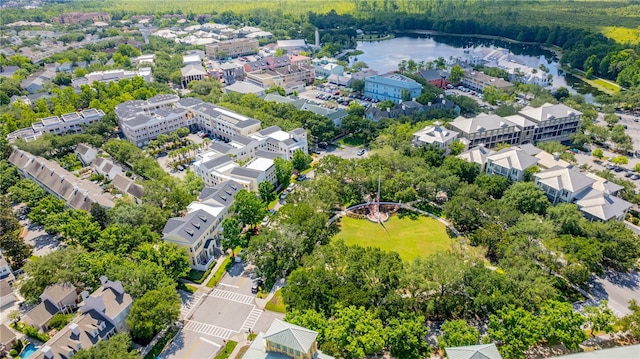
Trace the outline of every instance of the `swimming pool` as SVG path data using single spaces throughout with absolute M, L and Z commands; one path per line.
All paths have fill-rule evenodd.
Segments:
M 26 346 L 21 355 L 21 358 L 26 359 L 39 349 L 32 343 L 30 343 L 30 344 Z

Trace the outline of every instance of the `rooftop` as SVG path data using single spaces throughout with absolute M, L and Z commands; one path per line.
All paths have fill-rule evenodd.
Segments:
M 535 157 L 529 155 L 523 151 L 516 147 L 511 148 L 506 148 L 488 156 L 487 155 L 487 160 L 491 160 L 495 164 L 500 166 L 504 168 L 512 169 L 516 169 L 522 171 L 536 164 L 539 160 Z

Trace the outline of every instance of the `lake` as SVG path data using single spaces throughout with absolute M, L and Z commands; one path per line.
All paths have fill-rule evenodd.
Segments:
M 447 59 L 454 58 L 465 58 L 464 50 L 478 51 L 501 48 L 509 50 L 518 63 L 537 68 L 541 65 L 546 66 L 553 77 L 553 88 L 566 87 L 572 92 L 582 94 L 588 102 L 592 102 L 594 96 L 599 94 L 598 90 L 592 87 L 571 75 L 563 72 L 554 53 L 539 46 L 516 44 L 503 41 L 471 37 L 418 34 L 400 34 L 392 39 L 380 41 L 359 41 L 356 49 L 365 52 L 350 60 L 363 61 L 380 73 L 384 73 L 397 70 L 399 62 L 411 59 L 417 62 L 422 61 L 432 61 L 440 57 Z

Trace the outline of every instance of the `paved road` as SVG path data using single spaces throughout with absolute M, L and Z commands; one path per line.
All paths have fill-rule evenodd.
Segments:
M 621 317 L 630 313 L 628 306 L 628 302 L 632 299 L 640 300 L 640 272 L 636 270 L 629 273 L 622 273 L 613 271 L 609 271 L 602 276 L 593 278 L 590 284 L 590 291 L 598 301 L 603 300 L 608 300 L 608 305 L 617 317 Z
M 253 267 L 242 262 L 233 265 L 217 287 L 211 290 L 200 289 L 196 294 L 180 292 L 183 303 L 181 312 L 185 325 L 168 349 L 162 353 L 161 358 L 174 358 L 189 359 L 212 358 L 225 344 L 227 340 L 244 340 L 251 329 L 255 333 L 266 331 L 275 318 L 283 319 L 283 314 L 264 311 L 255 305 L 255 295 L 250 292 L 253 285 Z

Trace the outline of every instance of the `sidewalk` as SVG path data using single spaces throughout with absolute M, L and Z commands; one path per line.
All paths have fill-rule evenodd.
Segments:
M 256 297 L 255 302 L 256 302 L 256 306 L 263 310 L 264 310 L 266 305 L 273 297 L 278 290 L 285 286 L 286 282 L 285 278 L 282 278 L 277 281 L 276 282 L 269 293 L 267 297 L 262 299 Z

